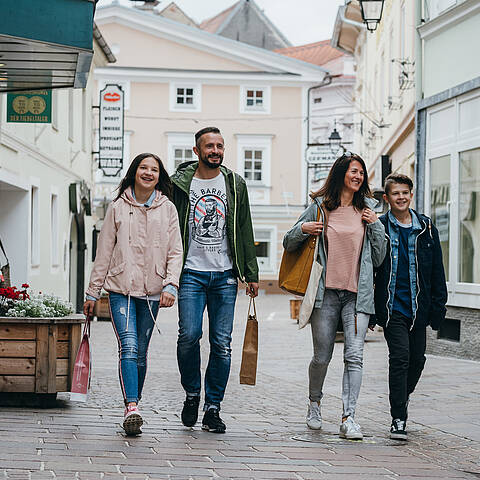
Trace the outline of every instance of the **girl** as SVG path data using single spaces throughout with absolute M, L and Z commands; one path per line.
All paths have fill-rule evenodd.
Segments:
M 136 156 L 119 186 L 117 197 L 109 206 L 98 241 L 97 252 L 91 275 L 84 308 L 85 315 L 92 315 L 95 301 L 99 298 L 102 287 L 108 292 L 111 316 L 119 348 L 119 377 L 125 404 L 123 427 L 127 435 L 140 434 L 143 421 L 138 408 L 146 373 L 146 361 L 147 351 L 159 307 L 171 307 L 175 301 L 182 264 L 182 245 L 176 208 L 170 200 L 172 186 L 169 177 L 159 157 L 149 152 Z
M 322 423 L 320 404 L 323 394 L 323 384 L 333 351 L 338 322 L 343 321 L 344 339 L 343 410 L 340 437 L 350 439 L 362 439 L 363 435 L 360 427 L 354 419 L 362 378 L 364 340 L 369 323 L 369 315 L 374 314 L 373 285 L 373 267 L 381 264 L 386 254 L 386 241 L 384 227 L 372 209 L 376 202 L 372 197 L 368 184 L 366 166 L 361 157 L 346 151 L 334 164 L 322 188 L 310 195 L 314 200 L 284 237 L 283 245 L 286 250 L 293 251 L 312 235 L 319 236 L 319 259 L 323 269 L 317 292 L 314 310 L 310 318 L 312 333 L 314 354 L 309 367 L 309 404 L 306 421 L 310 429 L 321 429 Z M 316 221 L 318 208 L 321 214 L 320 221 Z

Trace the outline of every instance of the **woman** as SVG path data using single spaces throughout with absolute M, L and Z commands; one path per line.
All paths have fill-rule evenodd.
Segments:
M 92 315 L 95 301 L 99 298 L 102 287 L 108 292 L 111 316 L 119 348 L 119 377 L 125 404 L 123 427 L 127 435 L 140 434 L 143 421 L 138 408 L 146 373 L 146 361 L 147 351 L 159 307 L 171 307 L 175 301 L 182 264 L 182 245 L 176 208 L 170 200 L 172 186 L 168 175 L 159 157 L 148 152 L 136 156 L 120 184 L 117 197 L 109 206 L 99 238 L 96 256 L 91 275 L 84 308 L 85 315 Z
M 290 252 L 296 249 L 311 235 L 319 236 L 319 257 L 323 270 L 317 292 L 314 309 L 310 318 L 314 353 L 309 368 L 309 404 L 306 422 L 310 429 L 321 429 L 322 423 L 320 404 L 323 394 L 323 384 L 332 355 L 338 322 L 343 321 L 344 339 L 343 410 L 340 437 L 350 439 L 363 439 L 361 427 L 354 420 L 356 406 L 362 379 L 364 341 L 369 323 L 369 315 L 374 314 L 373 283 L 373 267 L 381 264 L 385 256 L 386 242 L 384 227 L 372 209 L 376 202 L 372 197 L 368 184 L 367 170 L 364 162 L 360 156 L 347 152 L 334 163 L 322 188 L 310 195 L 314 200 L 284 237 L 283 247 Z M 320 221 L 316 222 L 318 209 L 320 209 Z

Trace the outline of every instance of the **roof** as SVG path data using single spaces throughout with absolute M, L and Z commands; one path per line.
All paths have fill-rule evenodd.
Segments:
M 227 27 L 231 20 L 241 11 L 243 6 L 250 7 L 260 18 L 273 35 L 284 45 L 290 46 L 291 44 L 283 34 L 272 22 L 260 7 L 256 4 L 254 0 L 239 0 L 231 6 L 215 16 L 200 23 L 200 28 L 211 33 L 221 34 L 223 30 Z
M 93 36 L 96 41 L 107 59 L 109 63 L 115 63 L 116 59 L 114 55 L 108 45 L 101 33 L 96 23 L 94 21 L 93 26 Z
M 332 47 L 330 39 L 321 41 L 299 46 L 273 50 L 277 53 L 293 58 L 317 65 L 321 66 L 335 59 L 344 55 L 344 53 Z
M 235 4 L 211 18 L 204 21 L 200 23 L 199 27 L 202 29 L 211 33 L 216 33 L 228 18 L 233 11 L 237 7 L 240 2 L 236 2 Z
M 157 13 L 160 15 L 169 18 L 175 21 L 178 21 L 187 25 L 194 26 L 198 26 L 196 22 L 183 11 L 176 3 L 172 1 L 166 6 Z

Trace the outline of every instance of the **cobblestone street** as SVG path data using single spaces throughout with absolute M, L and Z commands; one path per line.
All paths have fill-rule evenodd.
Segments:
M 149 368 L 141 406 L 145 421 L 143 436 L 136 438 L 125 437 L 120 426 L 123 414 L 122 401 L 117 375 L 116 341 L 109 322 L 96 322 L 92 325 L 93 367 L 91 396 L 87 405 L 72 404 L 63 393 L 55 409 L 0 408 L 0 478 L 15 479 L 154 479 L 179 478 L 332 479 L 451 479 L 480 477 L 480 419 L 478 412 L 480 393 L 480 364 L 476 362 L 429 356 L 423 376 L 410 404 L 408 429 L 410 442 L 404 444 L 388 439 L 387 354 L 383 334 L 369 332 L 365 353 L 365 373 L 356 419 L 364 427 L 364 442 L 340 440 L 338 436 L 341 406 L 342 343 L 337 343 L 326 381 L 325 397 L 322 407 L 325 425 L 322 432 L 311 432 L 305 425 L 307 398 L 307 366 L 312 352 L 310 328 L 299 331 L 289 316 L 288 296 L 260 296 L 257 303 L 260 345 L 257 387 L 239 385 L 238 374 L 248 300 L 240 294 L 234 333 L 232 373 L 221 413 L 228 427 L 225 436 L 200 431 L 201 418 L 194 430 L 183 427 L 179 415 L 184 397 L 176 363 L 176 307 L 162 314 L 159 323 L 163 335 L 154 332 L 149 354 Z M 204 332 L 203 357 L 205 362 L 209 336 Z

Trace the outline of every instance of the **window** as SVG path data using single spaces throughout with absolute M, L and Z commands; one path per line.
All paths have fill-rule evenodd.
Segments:
M 168 144 L 168 164 L 165 165 L 169 173 L 173 174 L 176 169 L 181 163 L 195 159 L 192 148 L 195 144 L 194 133 L 167 132 Z
M 74 93 L 73 89 L 69 89 L 68 92 L 68 136 L 69 140 L 73 142 L 74 138 Z
M 201 85 L 197 84 L 172 84 L 170 86 L 170 110 L 175 111 L 185 111 L 185 110 L 198 112 L 201 111 Z
M 58 236 L 59 238 L 58 223 L 58 194 L 52 192 L 51 196 L 50 209 L 50 215 L 51 225 L 50 223 L 51 231 L 51 261 L 52 267 L 56 267 L 59 265 Z
M 460 185 L 459 218 L 460 224 L 459 265 L 459 281 L 467 283 L 480 283 L 480 247 L 479 243 L 480 235 L 480 215 L 479 211 L 480 193 L 480 149 L 476 149 L 468 151 L 461 152 L 459 156 L 459 177 Z
M 461 2 L 458 0 L 424 0 L 425 16 L 427 20 L 431 20 L 438 16 L 451 7 Z
M 40 266 L 40 243 L 39 220 L 39 189 L 38 185 L 31 185 L 30 214 L 30 232 L 31 262 L 30 262 L 32 266 Z
M 191 147 L 184 148 L 180 147 L 181 148 L 174 148 L 174 169 L 176 170 L 180 164 L 186 161 L 191 161 L 193 157 L 193 152 Z
M 260 272 L 265 273 L 272 273 L 276 271 L 275 259 L 276 255 L 275 246 L 276 231 L 274 227 L 266 227 L 259 226 L 254 228 L 254 241 L 256 252 L 257 260 Z
M 263 150 L 244 149 L 244 176 L 245 180 L 250 181 L 262 181 L 262 168 Z
M 240 89 L 241 96 L 240 101 L 240 113 L 270 113 L 270 87 L 255 87 L 245 86 Z
M 444 267 L 447 281 L 449 278 L 449 248 L 450 202 L 450 155 L 435 158 L 430 160 L 430 214 L 432 221 L 438 230 L 442 251 Z

